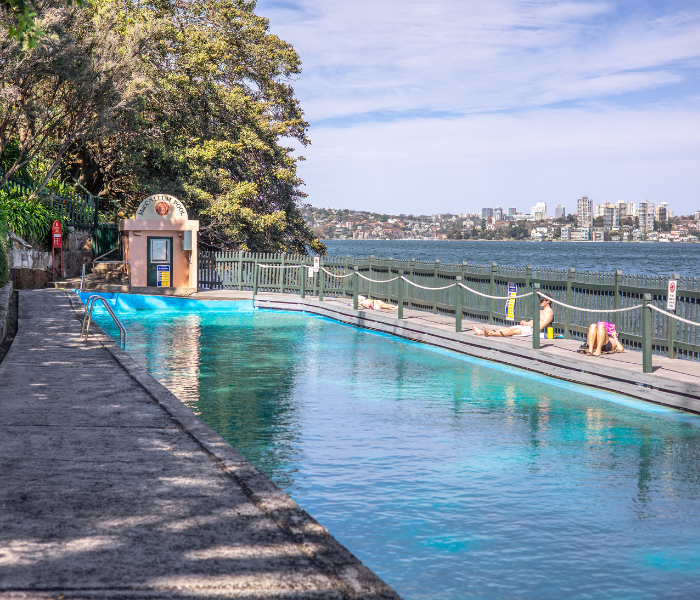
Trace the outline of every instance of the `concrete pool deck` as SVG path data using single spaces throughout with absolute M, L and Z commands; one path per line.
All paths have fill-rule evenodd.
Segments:
M 642 373 L 642 353 L 632 351 L 595 357 L 578 354 L 581 340 L 541 339 L 541 350 L 532 350 L 532 338 L 484 338 L 471 332 L 471 323 L 483 325 L 479 322 L 463 319 L 463 332 L 455 333 L 454 318 L 421 311 L 404 309 L 404 320 L 397 320 L 395 311 L 353 310 L 351 299 L 326 298 L 322 303 L 316 297 L 301 298 L 292 294 L 259 293 L 255 299 L 255 306 L 261 308 L 305 311 L 335 319 L 341 322 L 364 327 L 456 351 L 473 356 L 525 369 L 558 378 L 693 412 L 700 413 L 700 362 L 676 359 L 653 355 L 653 374 Z M 252 292 L 229 290 L 198 291 L 192 298 L 218 300 L 252 299 Z
M 75 293 L 59 290 L 20 291 L 18 333 L 0 369 L 0 599 L 192 598 L 397 599 L 397 595 L 306 513 L 96 327 L 87 342 L 78 340 L 83 307 Z

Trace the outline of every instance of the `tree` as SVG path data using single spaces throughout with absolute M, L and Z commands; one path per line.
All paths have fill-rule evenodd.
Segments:
M 0 179 L 0 188 L 15 173 L 31 163 L 41 163 L 38 176 L 36 195 L 40 194 L 61 164 L 67 151 L 80 148 L 98 139 L 103 139 L 115 126 L 116 121 L 131 110 L 139 91 L 138 69 L 144 37 L 138 29 L 132 29 L 127 44 L 114 35 L 115 15 L 113 11 L 88 11 L 64 4 L 45 3 L 37 6 L 36 20 L 44 33 L 31 49 L 24 51 L 21 43 L 9 36 L 8 13 L 2 15 L 5 27 L 0 33 L 0 60 L 4 66 L 0 73 L 0 153 L 6 168 Z M 9 153 L 14 160 L 6 160 Z
M 292 46 L 270 33 L 268 21 L 254 13 L 255 2 L 244 0 L 159 0 L 148 6 L 129 5 L 119 13 L 124 32 L 129 24 L 155 19 L 160 26 L 142 56 L 144 69 L 149 75 L 150 91 L 136 115 L 122 118 L 119 129 L 110 138 L 91 143 L 73 153 L 67 166 L 73 176 L 94 194 L 118 198 L 128 211 L 133 211 L 144 196 L 156 192 L 172 193 L 184 201 L 192 218 L 201 219 L 200 240 L 212 245 L 255 251 L 325 252 L 324 247 L 303 220 L 299 207 L 305 196 L 295 169 L 299 158 L 282 141 L 293 139 L 302 147 L 308 145 L 307 125 L 291 84 L 302 65 Z M 104 6 L 117 5 L 116 0 L 100 0 Z

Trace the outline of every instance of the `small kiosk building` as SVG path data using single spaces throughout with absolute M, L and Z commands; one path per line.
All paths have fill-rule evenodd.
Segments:
M 130 265 L 132 292 L 157 293 L 172 295 L 187 295 L 197 291 L 197 233 L 199 229 L 199 220 L 188 220 L 187 212 L 182 202 L 173 196 L 162 194 L 146 197 L 140 205 L 134 219 L 121 220 L 119 226 L 122 235 L 124 258 Z

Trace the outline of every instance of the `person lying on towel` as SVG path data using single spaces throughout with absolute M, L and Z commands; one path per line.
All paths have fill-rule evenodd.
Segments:
M 486 337 L 524 337 L 533 335 L 533 320 L 526 321 L 522 320 L 519 325 L 507 327 L 503 327 L 495 330 L 490 330 L 485 327 L 479 327 L 472 324 L 472 329 L 476 335 L 482 335 Z M 541 294 L 540 307 L 540 331 L 542 331 L 551 324 L 554 318 L 554 314 L 551 305 L 551 299 L 545 294 Z
M 398 306 L 394 305 L 388 304 L 380 300 L 373 299 L 369 299 L 366 297 L 358 294 L 358 307 L 367 308 L 377 310 L 381 309 L 392 310 L 398 310 Z

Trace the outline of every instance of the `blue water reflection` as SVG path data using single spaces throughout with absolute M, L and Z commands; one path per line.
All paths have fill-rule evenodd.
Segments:
M 700 417 L 461 356 L 306 315 L 252 310 L 250 303 L 239 303 L 239 310 L 133 310 L 117 305 L 129 333 L 127 351 L 321 522 L 356 555 L 407 599 L 520 598 L 695 598 L 700 587 Z M 110 322 L 97 317 L 107 330 Z

